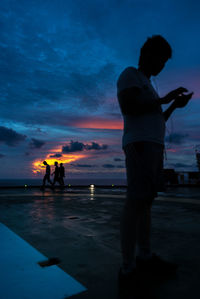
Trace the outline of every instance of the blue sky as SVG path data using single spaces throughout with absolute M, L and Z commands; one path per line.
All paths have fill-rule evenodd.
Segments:
M 138 1 L 90 0 L 81 1 L 47 0 L 42 1 L 0 0 L 0 64 L 1 68 L 0 93 L 0 157 L 4 170 L 0 174 L 0 178 L 41 177 L 43 173 L 41 162 L 46 159 L 51 163 L 55 160 L 65 163 L 69 176 L 74 178 L 89 177 L 125 178 L 124 157 L 121 147 L 122 127 L 122 119 L 116 97 L 116 81 L 121 71 L 129 65 L 137 66 L 140 48 L 147 38 L 155 34 L 162 34 L 172 46 L 173 55 L 162 72 L 152 80 L 155 87 L 161 96 L 175 88 L 183 86 L 194 92 L 194 97 L 186 108 L 177 110 L 167 124 L 166 139 L 167 160 L 165 162 L 165 167 L 173 167 L 177 170 L 197 170 L 194 147 L 200 143 L 200 41 L 199 37 L 200 27 L 199 13 L 200 9 L 200 1 Z

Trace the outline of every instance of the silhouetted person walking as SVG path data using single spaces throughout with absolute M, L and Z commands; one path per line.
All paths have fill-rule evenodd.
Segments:
M 43 183 L 42 188 L 44 188 L 46 183 L 47 180 L 52 186 L 52 183 L 50 179 L 51 169 L 50 170 L 50 166 L 45 160 L 43 163 L 46 167 L 46 172 L 43 179 Z
M 54 172 L 51 174 L 54 175 L 53 183 L 52 186 L 54 186 L 57 181 L 60 185 L 61 184 L 60 181 L 60 173 L 58 165 L 58 162 L 56 162 L 54 163 L 55 167 Z
M 60 175 L 60 182 L 63 187 L 64 185 L 64 181 L 65 173 L 65 169 L 63 165 L 63 163 L 60 163 L 59 173 Z
M 131 288 L 134 289 L 134 298 L 137 298 L 138 292 L 138 277 L 144 277 L 146 274 L 149 280 L 153 276 L 165 276 L 170 275 L 176 272 L 177 266 L 178 265 L 165 261 L 152 252 L 150 235 L 151 227 L 151 209 L 153 200 L 157 196 L 158 180 L 162 176 L 163 160 L 163 155 L 165 131 L 165 123 L 173 111 L 177 108 L 184 107 L 192 96 L 192 93 L 186 95 L 187 89 L 181 87 L 171 92 L 161 99 L 151 84 L 150 78 L 159 74 L 172 54 L 171 48 L 167 41 L 161 36 L 157 35 L 147 39 L 140 52 L 139 68 L 129 67 L 124 70 L 119 77 L 117 84 L 117 91 L 118 99 L 124 121 L 124 131 L 122 144 L 126 159 L 127 182 L 128 186 L 127 191 L 127 196 L 122 215 L 121 224 L 121 238 L 122 266 L 119 272 L 119 293 L 121 298 L 129 298 Z M 170 103 L 172 100 L 173 102 L 165 112 L 162 111 L 161 105 Z M 138 247 L 138 254 L 136 258 L 136 244 Z

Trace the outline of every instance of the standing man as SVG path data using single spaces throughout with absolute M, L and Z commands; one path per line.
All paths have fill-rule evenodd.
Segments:
M 63 187 L 64 185 L 64 181 L 65 173 L 65 169 L 62 162 L 61 164 L 60 162 L 59 174 L 60 172 L 60 182 Z
M 60 173 L 58 165 L 58 162 L 55 162 L 54 165 L 55 165 L 55 169 L 53 173 L 51 174 L 55 176 L 54 177 L 52 185 L 53 187 L 57 181 L 60 185 L 61 184 L 60 181 Z
M 41 188 L 44 189 L 45 187 L 46 179 L 52 186 L 52 183 L 50 179 L 51 169 L 50 171 L 50 166 L 45 160 L 43 163 L 46 167 L 46 172 L 43 179 L 43 184 Z
M 118 99 L 124 122 L 124 131 L 122 144 L 126 160 L 127 182 L 128 186 L 127 191 L 127 196 L 122 215 L 120 232 L 121 236 L 122 266 L 119 272 L 118 282 L 119 286 L 119 294 L 121 298 L 128 298 L 131 288 L 137 299 L 138 291 L 138 279 L 139 275 L 144 278 L 144 274 L 147 274 L 149 278 L 156 276 L 170 275 L 176 271 L 178 265 L 165 261 L 151 251 L 150 233 L 151 227 L 151 209 L 154 198 L 157 196 L 158 178 L 161 176 L 163 163 L 163 155 L 165 131 L 165 123 L 173 111 L 177 108 L 184 107 L 192 97 L 192 93 L 188 94 L 184 94 L 188 90 L 182 87 L 175 89 L 164 97 L 160 98 L 151 84 L 150 78 L 159 74 L 172 54 L 171 46 L 167 42 L 160 34 L 147 39 L 141 49 L 138 68 L 133 67 L 129 67 L 124 70 L 119 77 L 117 84 L 117 91 Z M 164 113 L 160 105 L 169 103 L 173 101 Z M 136 244 L 138 247 L 138 255 L 136 259 Z

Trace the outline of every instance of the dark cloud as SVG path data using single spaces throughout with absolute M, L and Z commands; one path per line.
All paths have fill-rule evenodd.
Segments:
M 58 154 L 50 155 L 51 158 L 58 158 L 62 157 L 62 154 L 56 153 Z
M 119 158 L 114 158 L 114 161 L 118 162 L 125 161 L 123 159 Z
M 33 138 L 32 137 L 30 144 L 29 144 L 31 148 L 36 149 L 38 149 L 42 147 L 45 143 L 45 141 L 40 140 Z
M 79 151 L 83 151 L 84 150 L 84 146 L 85 146 L 83 143 L 76 141 L 77 142 L 71 141 L 69 145 L 66 145 L 62 147 L 62 151 L 63 153 L 67 153 Z
M 74 167 L 86 168 L 97 167 L 95 165 L 85 164 L 69 164 Z
M 107 168 L 115 168 L 115 165 L 111 164 L 103 164 L 102 167 Z
M 70 73 L 66 83 L 65 90 L 68 85 L 68 95 L 75 98 L 79 99 L 81 106 L 86 107 L 89 109 L 96 110 L 105 100 L 107 96 L 108 91 L 113 84 L 113 75 L 116 71 L 115 65 L 111 63 L 107 63 L 95 72 L 91 74 L 87 74 L 78 72 L 74 72 Z
M 75 141 L 76 142 L 72 141 L 69 144 L 62 147 L 62 152 L 65 153 L 75 152 L 79 151 L 88 150 L 104 150 L 108 148 L 108 145 L 102 144 L 104 145 L 101 145 L 95 142 L 93 142 L 90 144 L 85 144 L 81 142 Z
M 27 136 L 22 134 L 18 133 L 12 129 L 7 128 L 2 126 L 0 126 L 0 142 L 5 143 L 7 145 L 12 147 L 16 146 L 21 142 L 25 140 Z
M 176 144 L 180 144 L 184 143 L 185 139 L 189 136 L 188 134 L 174 133 L 171 134 L 165 137 L 165 141 L 169 143 Z
M 0 158 L 2 158 L 6 156 L 4 154 L 0 154 Z
M 71 116 L 72 110 L 76 114 L 80 107 L 93 110 L 97 110 L 100 105 L 110 96 L 110 85 L 114 84 L 113 79 L 113 74 L 115 72 L 115 61 L 112 57 L 108 48 L 94 35 L 89 35 L 89 28 L 85 25 L 84 27 L 71 18 L 71 4 L 67 4 L 63 1 L 61 6 L 68 7 L 65 12 L 57 6 L 56 1 L 47 1 L 45 6 L 38 2 L 37 9 L 31 0 L 29 4 L 22 0 L 23 5 L 13 1 L 12 10 L 9 4 L 5 1 L 0 12 L 0 23 L 1 27 L 0 38 L 0 63 L 3 71 L 1 75 L 0 86 L 0 97 L 4 100 L 0 102 L 1 115 L 7 120 L 18 121 L 25 123 L 44 124 L 52 124 L 57 121 L 59 125 L 62 118 L 62 109 L 59 109 L 58 102 L 67 105 L 66 114 Z M 59 116 L 55 120 L 55 116 L 50 118 L 49 112 L 55 113 L 55 110 Z M 48 15 L 46 12 L 46 4 L 48 8 Z M 16 104 L 14 99 L 18 99 Z M 14 113 L 9 113 L 13 109 Z
M 191 165 L 188 165 L 184 163 L 176 163 L 172 165 L 176 168 L 191 168 Z
M 97 143 L 93 142 L 92 143 L 91 145 L 87 144 L 85 145 L 85 149 L 90 150 L 104 150 L 108 148 L 108 146 L 104 144 L 102 146 Z

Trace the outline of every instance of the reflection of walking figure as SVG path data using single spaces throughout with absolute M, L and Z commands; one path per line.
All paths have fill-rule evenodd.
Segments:
M 60 182 L 63 187 L 64 185 L 64 181 L 65 173 L 65 169 L 63 165 L 63 163 L 60 163 L 59 173 L 60 175 Z
M 46 167 L 46 172 L 43 179 L 43 183 L 42 187 L 44 188 L 45 187 L 46 179 L 52 186 L 52 183 L 50 179 L 50 174 L 51 170 L 50 169 L 50 165 L 48 165 L 48 164 L 45 160 L 43 163 Z
M 59 173 L 60 175 L 58 164 L 58 162 L 55 162 L 54 165 L 55 165 L 55 169 L 53 173 L 51 174 L 54 175 L 53 184 L 52 183 L 53 187 L 57 181 L 60 185 L 61 184 L 60 181 L 60 177 Z
M 171 275 L 176 272 L 177 265 L 164 260 L 152 253 L 150 236 L 151 226 L 151 209 L 153 200 L 157 196 L 158 178 L 160 178 L 162 172 L 165 129 L 165 123 L 176 108 L 184 107 L 192 97 L 192 93 L 188 94 L 184 94 L 188 90 L 182 87 L 172 91 L 163 98 L 160 98 L 153 87 L 150 81 L 150 77 L 158 75 L 164 67 L 167 60 L 171 57 L 172 51 L 170 46 L 166 40 L 161 36 L 154 36 L 147 40 L 141 49 L 138 68 L 130 67 L 126 68 L 121 74 L 118 80 L 117 85 L 118 100 L 124 120 L 123 148 L 126 159 L 127 181 L 128 186 L 127 191 L 127 196 L 122 215 L 121 224 L 121 238 L 122 266 L 119 273 L 119 293 L 121 298 L 127 298 L 130 294 L 130 289 L 135 290 L 137 298 L 138 291 L 138 276 L 144 281 L 145 272 L 149 280 L 153 276 Z M 173 102 L 164 113 L 160 104 L 167 104 Z M 138 247 L 138 255 L 136 259 L 136 244 Z

